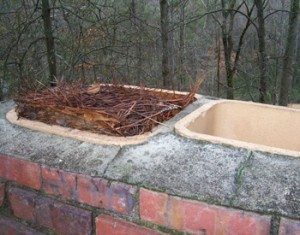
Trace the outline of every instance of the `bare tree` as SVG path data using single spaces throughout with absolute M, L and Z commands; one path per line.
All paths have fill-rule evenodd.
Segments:
M 277 82 L 282 54 L 284 54 L 287 29 L 282 30 L 282 25 L 287 25 L 290 1 L 284 0 L 171 0 L 150 1 L 146 0 L 126 0 L 122 1 L 108 0 L 54 0 L 23 0 L 17 1 L 3 0 L 0 4 L 0 86 L 5 97 L 18 91 L 26 84 L 34 85 L 41 84 L 36 81 L 52 81 L 53 86 L 56 76 L 62 77 L 67 81 L 83 78 L 89 81 L 101 80 L 103 82 L 124 82 L 134 84 L 142 83 L 147 86 L 162 86 L 170 88 L 187 89 L 199 73 L 207 79 L 202 90 L 202 94 L 224 96 L 255 101 L 267 102 L 268 94 L 272 94 L 272 101 L 276 104 L 280 86 Z M 300 95 L 295 85 L 292 89 L 294 99 Z M 295 83 L 299 74 L 296 64 L 293 75 Z M 259 99 L 256 95 L 259 88 Z M 212 47 L 216 47 L 215 54 Z M 256 78 L 261 78 L 258 83 Z
M 51 86 L 55 86 L 56 82 L 56 73 L 57 75 L 56 66 L 55 47 L 54 43 L 54 39 L 52 30 L 51 17 L 50 12 L 49 1 L 47 0 L 42 0 L 42 15 L 44 26 L 44 32 L 46 44 L 49 73 L 50 84 Z
M 236 0 L 229 1 L 228 5 L 225 0 L 221 0 L 222 12 L 222 16 L 223 18 L 222 23 L 220 23 L 222 31 L 222 38 L 224 53 L 225 64 L 227 87 L 227 99 L 234 99 L 234 78 L 240 58 L 241 51 L 244 43 L 244 38 L 246 33 L 248 29 L 251 24 L 251 17 L 254 8 L 254 4 L 250 8 L 244 0 L 240 5 L 236 6 L 237 2 Z M 235 51 L 234 48 L 233 32 L 234 24 L 234 19 L 236 15 L 244 4 L 246 10 L 246 14 L 245 14 L 247 18 L 246 23 L 238 39 L 237 48 Z
M 283 67 L 281 77 L 280 94 L 279 101 L 279 105 L 283 106 L 287 106 L 287 105 L 289 101 L 289 94 L 292 78 L 292 74 L 294 51 L 296 46 L 296 42 L 297 34 L 296 35 L 298 17 L 299 11 L 299 4 L 300 0 L 291 0 L 291 4 L 289 18 L 289 24 L 288 35 L 286 43 L 286 47 L 283 60 Z

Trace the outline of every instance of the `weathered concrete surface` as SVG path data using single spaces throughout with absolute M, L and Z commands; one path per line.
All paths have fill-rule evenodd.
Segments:
M 126 181 L 135 184 L 141 184 L 147 187 L 154 188 L 158 188 L 173 194 L 178 194 L 190 197 L 196 197 L 203 200 L 210 201 L 218 201 L 222 203 L 229 200 L 234 191 L 234 180 L 235 170 L 243 161 L 247 155 L 247 151 L 243 150 L 226 148 L 209 144 L 203 144 L 188 140 L 172 134 L 157 137 L 146 144 L 134 147 L 124 149 L 110 165 L 107 170 L 105 176 L 109 178 Z
M 186 139 L 177 135 L 171 130 L 163 134 L 154 137 L 146 143 L 135 146 L 130 146 L 121 148 L 113 146 L 100 146 L 51 135 L 36 132 L 10 124 L 4 118 L 4 113 L 14 107 L 12 102 L 0 103 L 0 153 L 29 159 L 36 162 L 76 172 L 100 176 L 114 180 L 120 180 L 131 184 L 135 184 L 184 197 L 197 199 L 220 205 L 226 205 L 251 211 L 266 212 L 284 215 L 294 218 L 300 219 L 300 159 L 296 158 L 257 152 L 215 144 Z M 198 103 L 183 112 L 181 116 L 185 115 L 198 106 L 198 107 L 208 100 Z
M 23 158 L 29 159 L 36 162 L 54 167 L 58 167 L 64 169 L 92 175 L 102 175 L 108 164 L 116 155 L 120 148 L 115 146 L 101 146 L 52 135 L 41 133 L 10 124 L 5 118 L 5 113 L 13 108 L 13 102 L 7 102 L 0 105 L 0 153 L 6 154 Z
M 105 176 L 112 179 L 120 180 L 136 184 L 140 184 L 147 187 L 165 191 L 172 194 L 194 198 L 213 203 L 237 207 L 257 211 L 268 211 L 296 217 L 300 218 L 300 162 L 298 158 L 289 158 L 267 154 L 253 152 L 242 149 L 235 149 L 231 147 L 207 143 L 188 140 L 173 134 L 169 134 L 156 137 L 149 142 L 143 145 L 123 149 L 118 156 L 109 166 L 106 172 Z

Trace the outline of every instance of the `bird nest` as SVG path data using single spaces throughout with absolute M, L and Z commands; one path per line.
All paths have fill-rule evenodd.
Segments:
M 199 87 L 195 85 L 188 94 L 179 94 L 175 92 L 166 91 L 141 87 L 133 87 L 120 85 L 104 84 L 99 84 L 87 85 L 80 83 L 66 84 L 68 83 L 60 83 L 55 87 L 49 88 L 39 91 L 32 91 L 18 96 L 15 100 L 17 104 L 16 112 L 19 118 L 24 118 L 43 122 L 52 125 L 56 125 L 90 131 L 95 133 L 104 134 L 112 136 L 130 136 L 139 135 L 150 131 L 157 125 L 172 118 L 184 108 L 195 100 L 195 94 Z

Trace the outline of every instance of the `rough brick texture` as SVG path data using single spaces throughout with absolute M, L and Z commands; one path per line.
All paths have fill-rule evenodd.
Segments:
M 162 235 L 163 233 L 150 229 L 131 223 L 124 220 L 114 218 L 110 216 L 105 215 L 101 215 L 96 218 L 96 234 L 99 235 L 129 235 L 127 234 L 134 235 Z
M 300 221 L 283 218 L 281 220 L 279 232 L 279 235 L 300 235 Z
M 91 212 L 78 208 L 61 203 L 52 199 L 47 198 L 39 195 L 33 192 L 29 192 L 25 190 L 17 188 L 10 188 L 9 191 L 9 199 L 13 212 L 15 216 L 37 224 L 37 225 L 46 227 L 51 229 L 59 234 L 72 235 L 78 234 L 79 235 L 90 234 L 92 229 Z
M 19 184 L 30 187 L 34 189 L 40 189 L 41 187 L 41 170 L 39 165 L 38 164 L 23 160 L 11 157 L 10 157 L 0 154 L 0 177 L 17 182 Z
M 195 234 L 203 233 L 206 234 L 228 234 L 251 235 L 265 235 L 269 234 L 270 228 L 270 218 L 266 216 L 262 216 L 257 214 L 224 208 L 225 207 L 214 206 L 199 202 L 177 198 L 163 193 L 159 193 L 144 189 L 140 189 L 140 215 L 142 219 L 162 225 Z
M 52 168 L 46 167 L 42 167 L 42 175 L 43 183 L 42 188 L 47 194 L 61 196 L 66 199 L 73 200 L 96 207 L 102 208 L 123 214 L 131 214 L 135 206 L 135 198 L 136 188 L 132 186 L 117 182 L 110 183 L 106 180 L 101 178 L 95 178 L 88 176 L 67 172 Z
M 42 166 L 42 177 L 43 181 L 42 188 L 47 194 L 55 195 L 64 197 L 66 199 L 72 200 L 76 200 L 77 196 L 76 189 L 76 174 L 67 172 L 57 169 Z
M 92 228 L 91 217 L 91 213 L 85 210 L 57 202 L 46 198 L 40 197 L 37 201 L 36 207 L 37 217 L 37 224 L 48 227 L 60 234 L 68 234 L 73 235 L 77 234 L 79 235 L 90 234 Z
M 5 183 L 4 182 L 0 182 L 0 207 L 1 207 L 4 201 L 5 193 Z
M 30 228 L 29 228 L 22 224 L 11 219 L 0 216 L 0 235 L 42 235 L 42 233 L 40 233 Z
M 168 195 L 163 193 L 159 193 L 153 192 L 147 190 L 141 189 L 140 192 L 140 213 L 143 219 L 156 223 L 156 224 L 165 225 L 166 221 L 166 213 L 168 209 L 167 206 L 168 199 Z
M 78 199 L 79 202 L 88 204 L 92 206 L 114 211 L 118 213 L 125 214 L 131 214 L 133 210 L 135 205 L 135 201 L 134 197 L 136 192 L 136 188 L 132 186 L 121 183 L 116 182 L 109 184 L 108 181 L 100 178 L 94 178 L 82 175 L 78 175 L 77 179 Z
M 37 195 L 34 193 L 26 191 L 21 189 L 15 188 L 10 188 L 8 192 L 8 194 L 10 205 L 14 215 L 19 218 L 21 218 L 31 222 L 35 222 L 36 220 L 35 204 Z

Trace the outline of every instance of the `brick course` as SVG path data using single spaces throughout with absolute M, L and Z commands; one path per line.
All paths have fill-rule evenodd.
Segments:
M 36 193 L 17 188 L 10 188 L 9 191 L 9 199 L 13 212 L 14 216 L 37 224 L 51 229 L 59 234 L 72 235 L 79 235 L 90 234 L 92 229 L 91 212 L 75 207 L 67 205 L 52 199 L 41 196 Z
M 29 161 L 6 156 L 0 154 L 0 177 L 5 181 L 0 180 L 0 206 L 3 206 L 5 191 L 7 191 L 9 205 L 14 216 L 42 227 L 48 228 L 59 234 L 92 234 L 92 215 L 90 211 L 66 204 L 45 196 L 31 189 L 40 190 L 49 195 L 62 197 L 58 200 L 64 199 L 70 200 L 125 215 L 134 215 L 137 203 L 139 203 L 139 214 L 142 220 L 192 234 L 216 234 L 263 235 L 270 233 L 270 217 L 234 209 L 218 206 L 210 205 L 206 203 L 184 199 L 166 194 L 145 189 L 140 189 L 139 202 L 136 201 L 137 187 L 119 182 L 110 182 L 106 179 L 74 173 L 36 164 Z M 96 218 L 97 234 L 130 234 L 137 235 L 142 234 L 157 235 L 162 233 L 124 220 L 105 215 L 101 215 Z M 39 233 L 12 219 L 0 216 L 0 235 L 7 234 L 21 234 L 27 235 Z M 282 218 L 279 230 L 279 235 L 300 235 L 300 221 Z M 11 186 L 10 180 L 26 187 Z M 29 190 L 23 189 L 27 187 L 32 188 Z
M 41 188 L 41 169 L 39 165 L 25 160 L 10 157 L 0 154 L 0 177 L 2 177 L 8 180 L 14 181 L 21 185 L 23 185 L 37 190 Z
M 124 220 L 118 219 L 115 218 L 107 215 L 101 215 L 96 218 L 96 235 L 130 235 L 162 235 L 163 233 L 147 228 L 128 222 Z
M 95 207 L 102 208 L 122 214 L 131 214 L 136 204 L 135 199 L 136 188 L 127 184 L 116 182 L 110 183 L 106 180 L 101 178 L 72 173 L 56 169 L 42 166 L 42 175 L 43 183 L 42 188 L 47 194 L 59 196 L 69 200 L 74 200 Z
M 258 215 L 259 214 L 245 212 L 217 206 L 209 205 L 208 204 L 189 200 L 181 199 L 177 197 L 169 196 L 163 193 L 159 193 L 144 189 L 140 189 L 140 217 L 144 220 L 162 225 L 179 230 L 196 234 L 202 233 L 213 234 L 229 234 L 252 235 L 265 235 L 269 234 L 270 228 L 270 217 Z

